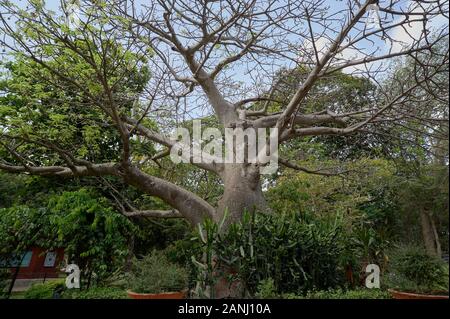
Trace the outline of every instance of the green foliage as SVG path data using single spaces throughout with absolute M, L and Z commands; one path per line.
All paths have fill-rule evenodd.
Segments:
M 222 274 L 221 264 L 218 262 L 222 253 L 225 253 L 221 250 L 222 246 L 220 233 L 222 230 L 227 214 L 225 213 L 224 217 L 219 224 L 210 219 L 206 219 L 202 224 L 197 224 L 198 228 L 196 233 L 197 237 L 194 237 L 199 245 L 198 247 L 199 251 L 196 256 L 194 255 L 191 256 L 192 265 L 196 268 L 197 280 L 199 287 L 197 287 L 197 294 L 202 298 L 214 298 L 215 290 L 210 287 L 214 287 L 217 281 Z
M 390 293 L 386 291 L 378 289 L 373 289 L 359 288 L 361 289 L 349 290 L 337 289 L 333 290 L 317 291 L 311 291 L 306 294 L 306 296 L 299 298 L 310 299 L 391 299 Z M 290 296 L 285 296 L 288 298 Z
M 448 168 L 444 165 L 423 165 L 402 173 L 409 177 L 407 178 L 399 180 L 399 196 L 403 209 L 408 210 L 415 208 L 415 210 L 425 209 L 434 213 L 442 212 L 448 209 L 449 188 L 448 177 Z
M 228 262 L 239 270 L 239 275 L 246 282 L 250 292 L 254 292 L 257 284 L 263 279 L 272 278 L 278 291 L 283 292 L 298 292 L 316 288 L 327 288 L 342 284 L 342 270 L 339 264 L 341 255 L 344 249 L 342 237 L 343 230 L 340 218 L 328 220 L 313 219 L 312 216 L 295 214 L 267 215 L 258 215 L 247 215 L 241 224 L 231 226 L 221 248 L 222 259 Z
M 434 164 L 430 165 L 416 164 L 402 167 L 402 176 L 398 178 L 397 187 L 397 201 L 402 215 L 397 218 L 401 224 L 399 228 L 410 230 L 403 234 L 406 238 L 406 242 L 415 242 L 420 243 L 420 225 L 418 222 L 420 219 L 419 215 L 424 212 L 432 218 L 436 225 L 436 230 L 440 238 L 442 250 L 448 252 L 449 232 L 449 195 L 448 166 Z M 417 234 L 415 238 L 410 234 Z
M 190 236 L 186 236 L 184 239 L 178 240 L 173 243 L 164 250 L 165 254 L 170 261 L 180 265 L 184 267 L 187 271 L 188 275 L 188 287 L 191 289 L 195 287 L 199 287 L 199 282 L 203 287 L 207 284 L 203 281 L 205 278 L 205 274 L 202 274 L 198 265 L 193 264 L 192 256 L 199 256 L 199 251 L 201 251 L 201 244 L 197 240 L 193 240 L 195 235 L 194 231 L 191 231 Z
M 328 177 L 285 171 L 272 188 L 266 193 L 269 203 L 276 212 L 304 211 L 319 216 L 332 216 L 338 213 L 342 214 L 347 234 L 348 245 L 352 248 L 347 251 L 347 260 L 352 265 L 354 270 L 360 269 L 362 263 L 376 263 L 383 267 L 386 262 L 385 250 L 395 242 L 412 242 L 421 244 L 422 237 L 419 213 L 423 208 L 431 215 L 436 225 L 443 251 L 448 251 L 448 168 L 441 165 L 421 165 L 414 170 L 407 166 L 396 166 L 395 162 L 384 159 L 374 159 L 364 158 L 347 165 L 348 173 L 344 175 Z M 306 160 L 304 166 L 308 165 Z
M 244 283 L 250 294 L 255 294 L 261 281 L 272 279 L 277 293 L 301 293 L 314 288 L 320 289 L 337 286 L 343 284 L 344 274 L 341 259 L 345 243 L 343 233 L 341 218 L 327 219 L 314 219 L 310 216 L 298 214 L 245 214 L 242 222 L 231 225 L 226 233 L 220 232 L 220 225 L 213 227 L 214 223 L 210 221 L 206 221 L 196 236 L 197 242 L 204 243 L 193 259 L 193 263 L 199 272 L 203 270 L 205 282 L 209 285 L 213 284 L 218 275 L 218 270 L 231 269 L 231 271 L 221 275 L 227 275 L 229 280 L 234 280 L 238 279 Z
M 183 219 L 161 219 L 157 221 L 153 219 L 139 219 L 137 220 L 133 220 L 134 225 L 136 226 L 136 230 L 133 250 L 136 255 L 145 255 L 154 249 L 162 250 L 167 248 L 167 247 L 189 235 L 192 230 L 191 225 L 189 225 L 187 221 Z
M 388 291 L 377 289 L 372 289 L 360 288 L 348 290 L 340 288 L 335 289 L 319 290 L 314 289 L 306 292 L 306 295 L 298 295 L 291 293 L 286 293 L 278 294 L 276 291 L 273 279 L 269 278 L 261 281 L 258 285 L 258 290 L 255 296 L 262 299 L 390 299 L 391 295 Z
M 257 291 L 255 295 L 256 298 L 265 299 L 274 299 L 279 297 L 278 293 L 277 295 L 275 284 L 273 279 L 272 278 L 268 278 L 263 280 L 258 284 Z
M 136 259 L 133 261 L 132 270 L 128 275 L 129 288 L 134 292 L 141 293 L 151 293 L 174 292 L 180 291 L 187 288 L 188 280 L 188 276 L 186 270 L 178 265 L 171 263 L 163 253 L 155 250 L 150 254 L 145 256 L 141 259 Z
M 34 203 L 37 207 L 18 205 L 0 209 L 0 258 L 6 261 L 10 258 L 21 254 L 31 246 L 39 246 L 45 249 L 52 249 L 63 246 L 70 262 L 78 264 L 83 272 L 82 279 L 86 282 L 100 281 L 112 271 L 123 265 L 128 252 L 128 238 L 134 228 L 130 221 L 122 215 L 113 210 L 106 198 L 99 196 L 93 188 L 82 188 L 77 191 L 47 196 L 48 202 L 44 208 L 39 201 Z
M 5 290 L 8 288 L 10 277 L 11 279 L 11 273 L 9 269 L 7 268 L 0 268 L 0 299 L 1 299 L 5 296 L 7 291 Z
M 90 277 L 92 273 L 95 273 L 97 280 L 101 280 L 118 266 L 122 265 L 128 253 L 127 238 L 132 232 L 133 227 L 127 218 L 113 210 L 105 198 L 98 197 L 92 189 L 83 188 L 74 192 L 65 192 L 61 195 L 53 196 L 50 200 L 48 206 L 51 213 L 51 220 L 56 229 L 58 238 L 64 245 L 66 254 L 84 271 L 85 277 Z
M 349 113 L 370 108 L 378 94 L 377 87 L 367 78 L 354 76 L 340 72 L 334 72 L 333 75 L 323 77 L 317 81 L 305 99 L 303 105 L 303 111 L 308 113 L 321 112 L 325 110 L 337 113 Z M 380 134 L 358 133 L 342 136 L 337 135 L 305 137 L 301 140 L 288 142 L 281 153 L 289 153 L 288 158 L 306 156 L 311 156 L 325 160 L 332 158 L 340 161 L 357 159 L 363 157 L 373 157 L 387 154 L 394 147 L 392 139 Z M 276 94 L 272 97 L 277 101 L 270 104 L 269 113 L 279 112 L 289 101 L 297 90 L 298 83 L 302 83 L 310 71 L 308 67 L 300 67 L 295 69 L 281 70 L 274 79 L 283 79 L 277 86 Z M 262 109 L 261 103 L 254 103 L 255 109 Z
M 127 293 L 124 289 L 113 287 L 94 287 L 87 290 L 72 289 L 68 289 L 63 292 L 62 297 L 64 299 L 128 299 Z
M 24 187 L 25 181 L 28 177 L 23 175 L 16 175 L 6 174 L 0 171 L 0 208 L 4 208 L 9 207 L 22 195 L 22 191 Z
M 386 277 L 385 284 L 389 287 L 403 291 L 412 292 L 431 293 L 448 292 L 449 278 L 449 270 L 448 265 L 440 259 L 429 255 L 421 248 L 414 246 L 401 246 L 392 251 L 390 255 L 389 272 Z
M 0 258 L 7 261 L 7 260 L 15 255 L 20 254 L 32 245 L 41 245 L 45 246 L 53 238 L 51 235 L 51 224 L 50 224 L 48 211 L 44 209 L 37 209 L 24 206 L 12 206 L 12 207 L 0 209 L 0 242 L 2 243 L 0 246 Z
M 64 280 L 53 280 L 43 283 L 33 284 L 25 293 L 24 298 L 29 299 L 51 299 L 55 298 L 70 299 L 128 299 L 127 294 L 125 289 L 116 287 L 92 287 L 88 289 L 66 289 L 65 287 Z
M 324 176 L 286 171 L 278 178 L 274 187 L 270 189 L 267 193 L 270 204 L 275 210 L 281 212 L 304 211 L 318 215 L 326 216 L 337 212 L 354 215 L 358 215 L 366 209 L 365 205 L 369 204 L 391 209 L 385 201 L 389 201 L 394 180 L 395 171 L 391 162 L 381 159 L 374 159 L 364 158 L 347 165 L 348 174 L 337 176 Z M 325 163 L 331 167 L 340 166 L 339 162 L 332 161 Z M 306 160 L 299 165 L 309 166 L 311 161 Z M 321 166 L 326 164 L 322 161 Z
M 12 54 L 5 62 L 0 62 L 0 121 L 7 130 L 9 139 L 18 139 L 23 143 L 15 150 L 22 154 L 33 152 L 35 162 L 41 159 L 40 165 L 60 164 L 65 158 L 54 149 L 71 150 L 74 157 L 95 162 L 117 160 L 121 141 L 114 122 L 105 107 L 112 103 L 120 115 L 129 115 L 136 95 L 142 92 L 150 78 L 146 55 L 131 51 L 109 31 L 105 34 L 105 25 L 110 19 L 93 19 L 82 33 L 68 30 L 66 24 L 60 22 L 62 17 L 55 13 L 42 8 L 35 8 L 35 14 L 47 16 L 44 20 L 37 23 L 31 12 L 17 9 L 17 37 L 33 46 L 34 53 L 26 52 Z M 144 143 L 133 141 L 137 149 L 142 149 Z M 10 161 L 15 161 L 14 157 L 6 155 Z M 40 56 L 41 61 L 29 56 Z M 45 38 L 45 43 L 40 41 Z
M 24 299 L 51 299 L 57 296 L 55 294 L 60 294 L 64 289 L 65 285 L 64 280 L 52 280 L 47 282 L 34 284 L 25 292 Z

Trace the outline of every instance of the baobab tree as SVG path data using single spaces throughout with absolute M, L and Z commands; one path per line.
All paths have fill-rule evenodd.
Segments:
M 26 3 L 1 0 L 0 5 L 0 29 L 5 61 L 22 60 L 22 77 L 37 81 L 41 95 L 0 105 L 0 169 L 7 172 L 60 177 L 113 176 L 151 196 L 157 197 L 174 209 L 167 211 L 138 211 L 124 205 L 125 213 L 132 216 L 183 217 L 194 225 L 207 217 L 217 221 L 228 211 L 228 222 L 238 221 L 246 209 L 265 210 L 260 163 L 233 163 L 203 162 L 189 164 L 216 175 L 223 185 L 223 195 L 215 206 L 200 196 L 174 183 L 156 176 L 148 168 L 169 155 L 175 141 L 168 136 L 174 128 L 193 119 L 214 116 L 220 128 L 277 128 L 279 144 L 311 136 L 377 133 L 378 128 L 413 123 L 428 136 L 439 137 L 440 127 L 446 120 L 448 91 L 441 75 L 448 70 L 448 49 L 441 50 L 447 35 L 448 1 L 341 1 L 243 0 L 65 1 L 58 9 L 39 0 L 30 0 Z M 311 108 L 309 103 L 319 97 L 329 79 L 342 72 L 366 79 L 375 87 L 368 103 L 355 105 L 332 104 L 323 109 Z M 290 72 L 297 72 L 294 92 L 285 99 L 279 99 L 279 92 Z M 295 160 L 280 157 L 279 163 L 291 169 L 326 175 L 334 172 L 301 167 Z M 407 74 L 390 72 L 393 62 L 408 58 L 414 71 Z M 4 97 L 14 93 L 26 98 L 28 87 L 3 87 Z M 108 146 L 110 155 L 102 157 L 89 155 L 91 149 Z M 152 149 L 146 154 L 135 141 L 145 141 Z M 116 137 L 113 141 L 105 144 L 105 132 Z M 75 139 L 77 127 L 84 129 Z M 315 90 L 320 81 L 322 90 Z M 74 129 L 67 133 L 66 125 Z M 83 128 L 89 122 L 89 130 Z

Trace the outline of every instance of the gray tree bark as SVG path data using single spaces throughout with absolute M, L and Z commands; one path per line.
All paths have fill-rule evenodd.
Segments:
M 263 212 L 268 210 L 268 207 L 263 195 L 261 184 L 261 177 L 258 166 L 244 163 L 245 164 L 226 164 L 224 171 L 224 193 L 218 204 L 217 215 L 216 219 L 221 220 L 227 211 L 227 218 L 225 221 L 225 229 L 229 224 L 240 220 L 245 211 L 252 212 L 256 210 Z
M 422 234 L 425 248 L 427 253 L 431 256 L 435 256 L 440 258 L 442 254 L 441 247 L 436 227 L 434 222 L 431 217 L 429 213 L 424 210 L 420 211 L 420 217 Z

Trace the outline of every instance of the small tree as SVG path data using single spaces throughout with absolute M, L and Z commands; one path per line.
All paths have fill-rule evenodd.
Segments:
M 92 189 L 83 188 L 78 191 L 64 193 L 50 196 L 48 207 L 34 207 L 14 205 L 8 208 L 0 209 L 0 239 L 2 243 L 0 250 L 0 258 L 7 263 L 14 259 L 20 258 L 26 250 L 32 246 L 37 246 L 50 250 L 59 247 L 64 247 L 69 261 L 78 264 L 83 273 L 83 278 L 87 288 L 91 284 L 93 275 L 98 283 L 118 268 L 123 267 L 128 253 L 127 241 L 133 230 L 133 225 L 122 215 L 118 212 L 113 210 L 107 200 L 95 194 Z

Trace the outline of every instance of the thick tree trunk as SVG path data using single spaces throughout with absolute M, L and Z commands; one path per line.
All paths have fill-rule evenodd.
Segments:
M 442 250 L 439 237 L 435 223 L 432 217 L 430 215 L 430 221 L 434 236 L 435 240 L 436 253 L 437 257 L 442 258 Z
M 250 164 L 226 164 L 223 177 L 224 181 L 224 193 L 218 204 L 217 217 L 216 216 L 217 221 L 221 220 L 227 211 L 227 217 L 225 221 L 225 229 L 231 224 L 240 220 L 242 217 L 245 211 L 252 212 L 256 210 L 263 212 L 268 211 L 268 207 L 263 195 L 261 184 L 260 174 L 258 166 Z
M 434 223 L 432 220 L 432 218 L 426 211 L 422 210 L 420 214 L 422 233 L 423 238 L 426 251 L 429 255 L 434 256 L 441 257 L 441 249 L 437 231 Z
M 219 202 L 217 213 L 217 221 L 221 220 L 227 211 L 227 218 L 225 219 L 224 226 L 220 231 L 225 231 L 230 224 L 240 221 L 245 212 L 266 212 L 269 210 L 263 195 L 261 184 L 261 177 L 258 166 L 246 164 L 226 164 L 223 176 L 225 187 L 223 196 Z M 214 294 L 215 298 L 233 298 L 242 297 L 244 290 L 242 283 L 238 281 L 230 282 L 225 275 L 217 279 L 217 282 L 214 288 Z M 219 270 L 226 274 L 235 271 L 232 269 L 227 268 Z

